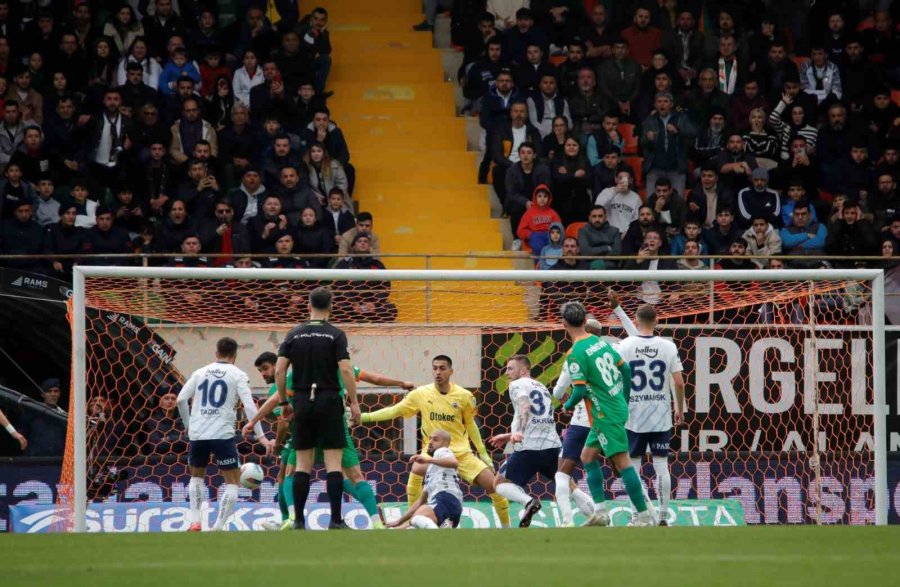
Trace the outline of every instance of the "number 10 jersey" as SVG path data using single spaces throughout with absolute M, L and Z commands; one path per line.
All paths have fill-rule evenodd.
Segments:
M 187 381 L 179 394 L 179 404 L 191 399 L 191 405 L 188 429 L 190 441 L 229 439 L 235 438 L 238 400 L 244 405 L 249 417 L 255 415 L 256 411 L 248 376 L 244 371 L 230 363 L 216 362 L 196 370 Z

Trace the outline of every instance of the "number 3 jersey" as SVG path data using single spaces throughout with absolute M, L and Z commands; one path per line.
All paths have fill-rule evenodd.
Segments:
M 673 405 L 671 383 L 672 374 L 684 371 L 676 346 L 671 340 L 655 336 L 640 336 L 630 336 L 616 345 L 622 358 L 629 363 L 632 374 L 632 383 L 629 402 L 629 418 L 625 428 L 634 432 L 658 432 L 670 430 L 673 426 L 672 409 Z
M 514 451 L 531 450 L 543 450 L 560 447 L 561 443 L 556 428 L 552 398 L 546 387 L 538 381 L 524 376 L 510 383 L 509 392 L 514 411 L 511 429 L 513 433 L 523 433 L 524 440 L 514 446 Z
M 235 438 L 238 400 L 242 403 L 248 420 L 257 414 L 247 373 L 230 363 L 215 362 L 195 371 L 187 381 L 178 395 L 178 408 L 183 421 L 188 422 L 188 432 L 190 441 L 228 439 Z M 258 438 L 263 435 L 262 428 L 258 423 L 254 429 Z M 191 401 L 190 412 L 188 416 L 188 400 Z

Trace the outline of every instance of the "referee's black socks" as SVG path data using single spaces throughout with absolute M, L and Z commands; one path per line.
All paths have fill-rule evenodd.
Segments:
M 310 490 L 310 481 L 311 477 L 309 473 L 297 471 L 293 475 L 294 482 L 293 487 L 294 508 L 295 514 L 295 520 L 305 525 L 304 508 L 308 498 Z
M 338 523 L 342 521 L 343 478 L 343 473 L 339 471 L 327 472 L 326 481 L 326 487 L 330 505 L 331 515 L 331 523 Z

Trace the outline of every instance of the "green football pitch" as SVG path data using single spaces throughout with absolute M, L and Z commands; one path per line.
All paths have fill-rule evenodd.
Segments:
M 253 585 L 278 585 L 428 587 L 490 585 L 567 586 L 590 585 L 788 585 L 792 587 L 811 585 L 896 585 L 900 563 L 900 528 L 745 527 L 741 528 L 597 528 L 576 529 L 296 532 L 64 535 L 0 535 L 0 585 L 15 587 L 73 586 L 162 587 Z

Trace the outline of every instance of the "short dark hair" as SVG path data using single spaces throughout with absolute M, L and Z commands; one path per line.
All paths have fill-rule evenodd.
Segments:
M 516 361 L 526 366 L 530 370 L 532 365 L 530 359 L 526 355 L 522 354 L 516 354 L 508 358 L 507 362 L 512 361 Z
M 584 325 L 587 318 L 587 311 L 583 304 L 577 301 L 572 301 L 564 304 L 561 309 L 561 315 L 564 322 L 574 327 L 579 327 Z
M 275 353 L 270 351 L 268 351 L 260 354 L 256 359 L 253 365 L 258 368 L 264 364 L 268 363 L 274 365 L 277 361 L 277 357 Z
M 330 118 L 330 111 L 327 107 L 323 106 L 320 106 L 313 111 L 313 117 L 318 114 L 323 113 Z
M 312 291 L 309 296 L 309 302 L 313 309 L 320 310 L 329 310 L 331 306 L 333 296 L 331 290 L 321 285 Z
M 657 319 L 657 314 L 655 308 L 650 304 L 642 304 L 637 310 L 635 317 L 640 321 L 646 323 L 655 323 Z
M 371 213 L 367 212 L 361 212 L 357 215 L 356 220 L 357 224 L 358 223 L 366 221 L 373 221 L 373 217 Z
M 656 180 L 655 185 L 656 187 L 665 186 L 672 187 L 672 183 L 670 179 L 668 177 L 662 176 Z
M 432 363 L 436 362 L 437 361 L 443 361 L 447 363 L 449 367 L 452 367 L 453 365 L 452 359 L 449 356 L 442 354 L 436 356 L 432 359 Z
M 591 212 L 598 210 L 602 210 L 605 212 L 607 211 L 605 206 L 599 204 L 595 204 L 591 209 Z
M 221 357 L 233 357 L 237 355 L 238 344 L 235 339 L 228 337 L 223 337 L 217 341 L 216 350 L 217 355 Z
M 521 143 L 518 148 L 518 151 L 521 151 L 522 148 L 529 148 L 536 153 L 536 149 L 535 144 L 531 142 L 526 140 Z

